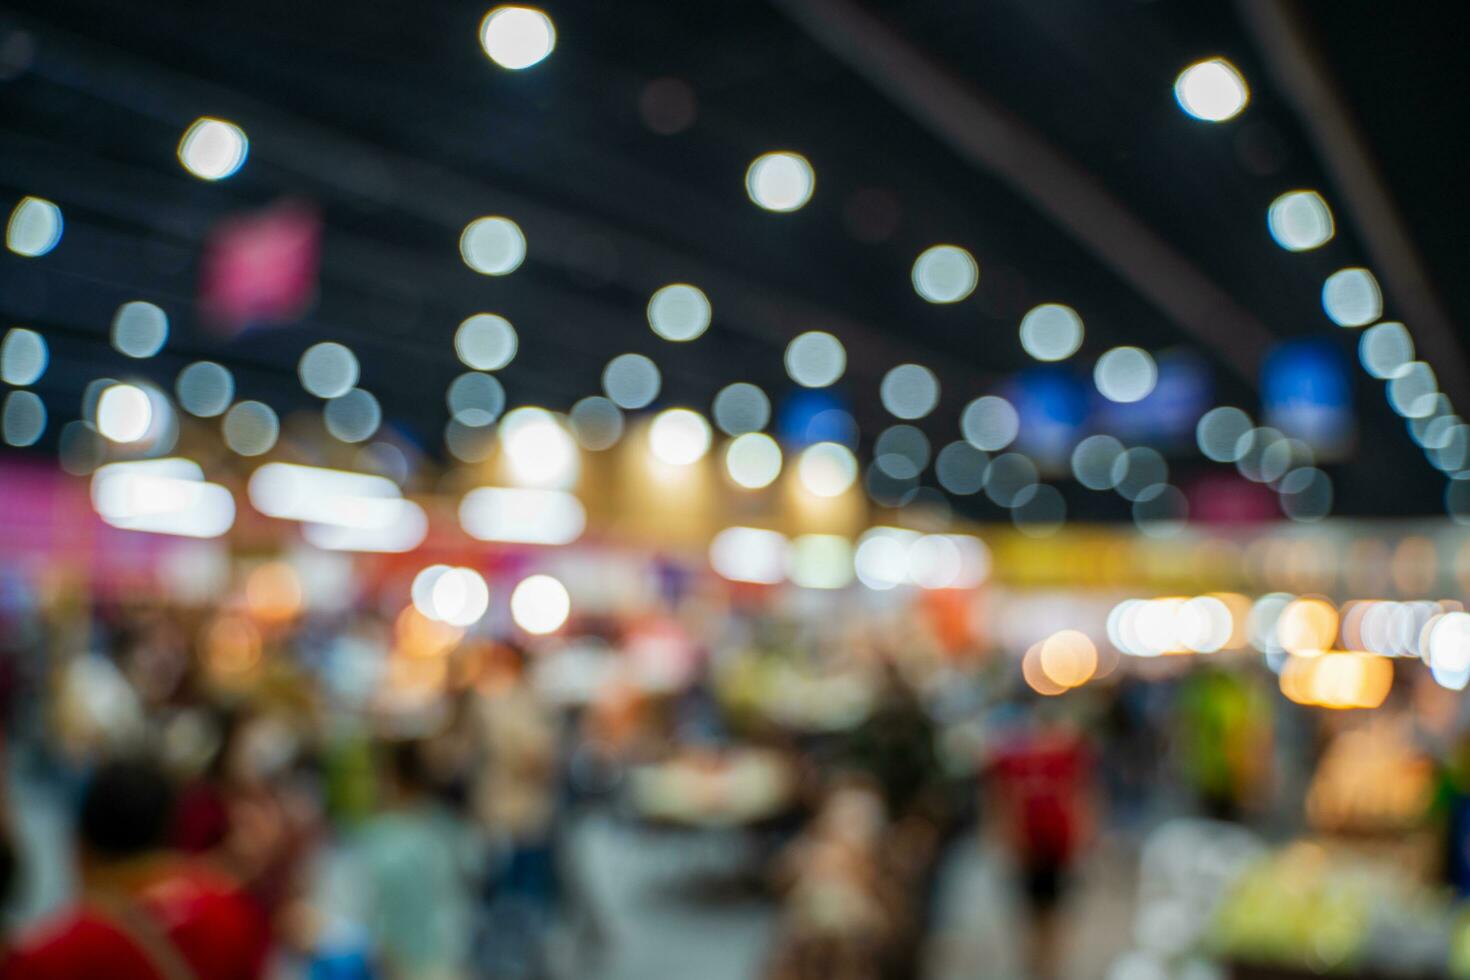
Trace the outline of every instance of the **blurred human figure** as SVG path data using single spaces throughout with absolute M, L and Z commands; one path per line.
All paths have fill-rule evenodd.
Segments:
M 110 761 L 100 766 L 83 791 L 77 826 L 77 856 L 83 893 L 74 904 L 20 939 L 0 970 L 2 980 L 77 980 L 96 977 L 111 980 L 250 980 L 261 975 L 268 950 L 269 932 L 266 921 L 233 879 L 205 863 L 163 849 L 173 807 L 173 789 L 161 769 L 149 761 Z
M 405 980 L 448 980 L 465 976 L 470 934 L 471 847 L 463 826 L 434 799 L 422 742 L 408 741 L 389 746 L 382 781 L 382 810 L 363 824 L 350 851 L 361 869 L 363 921 L 377 941 L 387 977 Z
M 1060 960 L 1058 914 L 1078 858 L 1091 829 L 1090 794 L 1093 758 L 1078 728 L 1049 705 L 1034 707 L 1026 723 L 1001 745 L 990 760 L 989 773 L 1003 831 L 1018 866 L 1028 922 L 1027 962 L 1032 980 L 1049 980 L 1059 975 Z

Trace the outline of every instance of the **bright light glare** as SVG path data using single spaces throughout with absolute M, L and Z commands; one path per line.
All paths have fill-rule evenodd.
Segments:
M 1269 205 L 1267 217 L 1268 228 L 1273 239 L 1282 247 L 1290 251 L 1304 251 L 1319 247 L 1333 238 L 1335 229 L 1333 216 L 1325 201 L 1317 192 L 1310 190 L 1294 190 L 1281 195 Z
M 750 489 L 758 489 L 770 485 L 779 475 L 782 465 L 782 453 L 776 441 L 764 433 L 753 432 L 743 434 L 732 440 L 726 450 L 725 465 L 730 478 L 740 486 Z
M 1444 687 L 1454 690 L 1463 690 L 1470 682 L 1470 613 L 1456 610 L 1434 617 L 1426 628 L 1425 657 L 1435 680 Z
M 1322 304 L 1329 318 L 1341 327 L 1361 327 L 1373 322 L 1382 315 L 1382 296 L 1376 279 L 1368 270 L 1361 268 L 1345 268 L 1334 273 L 1325 280 L 1322 292 Z
M 843 536 L 827 534 L 807 534 L 796 537 L 789 551 L 788 573 L 793 583 L 801 587 L 819 589 L 838 589 L 847 585 L 853 578 L 852 544 Z
M 1094 378 L 1097 389 L 1105 398 L 1118 403 L 1129 403 L 1139 401 L 1148 396 L 1153 390 L 1157 381 L 1157 366 L 1152 356 L 1140 348 L 1125 346 L 1112 349 L 1100 357 L 1094 368 Z
M 4 340 L 0 344 L 0 381 L 13 386 L 22 387 L 34 384 L 44 374 L 49 362 L 49 351 L 45 340 L 38 332 L 24 328 L 13 328 L 6 333 Z
M 164 311 L 154 304 L 142 301 L 133 301 L 121 305 L 117 311 L 112 322 L 112 345 L 120 352 L 130 357 L 142 359 L 155 355 L 163 346 L 169 334 L 168 319 Z
M 511 611 L 514 622 L 526 632 L 537 635 L 549 634 L 560 628 L 569 617 L 571 606 L 569 592 L 560 581 L 550 575 L 538 574 L 524 579 L 514 589 L 511 598 Z
M 786 578 L 787 555 L 790 544 L 787 538 L 778 532 L 770 530 L 739 526 L 727 528 L 716 534 L 709 548 L 710 566 L 721 576 L 727 580 L 763 584 L 778 584 Z
M 677 342 L 691 341 L 702 335 L 709 327 L 712 317 L 712 307 L 706 295 L 698 287 L 684 283 L 675 283 L 660 288 L 652 295 L 647 308 L 647 319 L 654 332 L 664 339 Z
M 943 244 L 930 247 L 917 257 L 912 270 L 912 282 L 917 293 L 930 303 L 943 304 L 959 302 L 972 294 L 978 282 L 979 267 L 972 254 L 959 246 Z
M 233 524 L 236 510 L 233 498 L 226 488 L 203 480 L 202 470 L 192 461 L 181 457 L 113 463 L 101 467 L 92 475 L 91 500 L 98 515 L 108 524 L 123 529 L 201 538 L 217 537 L 228 531 Z
M 136 385 L 126 384 L 114 384 L 103 391 L 97 405 L 96 418 L 98 430 L 108 439 L 117 443 L 131 443 L 143 440 L 153 423 L 153 404 L 146 391 Z
M 1249 102 L 1249 91 L 1244 78 L 1232 64 L 1223 58 L 1216 57 L 1197 62 L 1180 73 L 1174 87 L 1175 96 L 1180 106 L 1191 116 L 1207 122 L 1223 122 L 1239 114 Z
M 547 489 L 567 489 L 573 485 L 580 473 L 580 458 L 576 442 L 564 426 L 547 410 L 534 407 L 521 407 L 510 412 L 501 421 L 499 428 L 501 445 L 512 476 L 517 485 Z
M 692 464 L 704 456 L 709 448 L 711 440 L 710 426 L 703 416 L 689 409 L 678 408 L 662 411 L 655 419 L 650 430 L 650 447 L 655 457 L 667 464 L 679 466 Z
M 929 368 L 916 364 L 902 364 L 885 373 L 880 386 L 880 397 L 885 408 L 896 417 L 909 420 L 921 418 L 929 414 L 938 403 L 940 391 L 938 379 Z
M 798 336 L 789 343 L 784 356 L 786 371 L 793 381 L 805 387 L 818 388 L 831 385 L 841 377 L 845 370 L 847 362 L 845 348 L 834 335 L 822 331 L 809 331 Z
M 249 142 L 243 130 L 232 122 L 210 117 L 200 117 L 185 131 L 178 146 L 178 158 L 186 169 L 201 179 L 214 181 L 230 177 L 244 165 L 248 156 Z
M 857 577 L 869 589 L 884 591 L 909 582 L 908 547 L 920 537 L 918 532 L 900 528 L 876 527 L 868 530 L 860 538 L 854 556 L 854 566 Z
M 765 153 L 754 160 L 747 170 L 745 183 L 748 196 L 754 203 L 767 210 L 778 212 L 791 212 L 800 208 L 811 199 L 815 185 L 815 173 L 806 158 L 797 153 L 781 151 Z
M 254 508 L 261 513 L 274 518 L 363 529 L 381 529 L 401 518 L 403 501 L 398 486 L 390 480 L 376 475 L 273 461 L 256 469 L 248 481 L 247 494 Z
M 964 410 L 961 417 L 961 430 L 967 442 L 979 449 L 987 451 L 996 451 L 1010 444 L 1019 433 L 1019 415 L 1009 401 L 999 396 L 987 395 L 973 400 Z
M 603 388 L 608 398 L 621 408 L 628 410 L 640 409 L 653 402 L 661 389 L 661 375 L 655 363 L 645 355 L 628 353 L 613 358 L 605 368 L 602 377 Z
M 553 23 L 543 10 L 531 7 L 506 5 L 495 8 L 486 15 L 481 24 L 480 39 L 482 47 L 488 57 L 502 67 L 512 70 L 522 70 L 543 61 L 554 49 L 556 42 L 556 31 Z
M 6 241 L 8 249 L 16 254 L 27 257 L 37 257 L 47 254 L 59 244 L 63 233 L 64 224 L 61 211 L 55 203 L 42 198 L 28 196 L 21 199 L 11 213 L 7 226 Z
M 428 518 L 422 507 L 412 501 L 404 500 L 399 502 L 396 519 L 383 527 L 373 528 L 345 527 L 341 525 L 309 523 L 303 524 L 302 535 L 309 544 L 324 550 L 378 553 L 401 553 L 412 551 L 425 540 L 428 530 Z
M 566 545 L 581 536 L 586 524 L 585 508 L 574 495 L 562 491 L 518 488 L 480 487 L 467 492 L 459 507 L 459 523 L 468 534 L 480 540 L 549 545 Z
M 435 577 L 429 592 L 430 618 L 459 627 L 470 626 L 482 618 L 489 605 L 489 589 L 484 579 L 477 571 L 462 567 L 446 568 Z
M 485 216 L 470 222 L 463 231 L 460 241 L 460 249 L 463 260 L 471 269 L 484 275 L 503 276 L 515 271 L 524 261 L 527 246 L 525 237 L 519 226 L 509 218 L 498 216 Z
M 477 313 L 463 320 L 455 333 L 454 343 L 457 356 L 467 366 L 480 371 L 493 371 L 503 368 L 512 361 L 518 351 L 518 336 L 512 324 L 505 317 L 488 313 Z
M 1022 347 L 1031 356 L 1039 361 L 1050 362 L 1064 360 L 1079 349 L 1083 340 L 1084 328 L 1081 318 L 1074 309 L 1063 304 L 1047 303 L 1038 306 L 1029 311 L 1022 320 L 1019 330 Z
M 809 447 L 801 453 L 798 463 L 798 477 L 802 485 L 811 493 L 819 497 L 830 498 L 839 496 L 850 488 L 857 477 L 858 467 L 856 459 L 846 447 L 834 442 L 819 442 Z

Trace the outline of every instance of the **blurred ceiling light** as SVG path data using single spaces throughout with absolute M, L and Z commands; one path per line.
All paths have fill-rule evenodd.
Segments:
M 526 254 L 526 238 L 518 225 L 509 218 L 500 216 L 484 216 L 471 221 L 463 231 L 460 241 L 460 252 L 464 261 L 471 269 L 484 275 L 503 276 L 515 271 L 524 261 Z
M 710 325 L 712 317 L 712 307 L 706 295 L 698 287 L 685 283 L 675 283 L 660 288 L 652 296 L 647 307 L 647 319 L 654 332 L 664 339 L 677 342 L 691 341 L 704 334 Z
M 343 395 L 359 381 L 360 369 L 358 360 L 351 350 L 342 344 L 334 342 L 323 342 L 312 345 L 302 355 L 298 363 L 297 373 L 304 388 L 310 393 L 320 398 L 329 399 Z
M 1039 478 L 1035 464 L 1025 455 L 1012 452 L 995 457 L 988 466 L 985 481 L 985 493 L 997 506 L 1014 507 L 1023 504 L 1035 491 Z
M 711 431 L 708 422 L 697 412 L 682 408 L 664 410 L 656 416 L 649 432 L 650 447 L 654 456 L 662 462 L 677 466 L 689 465 L 702 458 L 708 451 L 711 441 Z
M 1249 102 L 1249 91 L 1244 78 L 1236 68 L 1224 58 L 1216 57 L 1194 63 L 1181 72 L 1173 86 L 1176 99 L 1185 112 L 1197 119 L 1210 122 L 1223 122 L 1239 114 Z
M 792 582 L 801 587 L 817 589 L 841 589 L 851 581 L 854 575 L 851 543 L 843 536 L 828 534 L 805 534 L 794 539 L 788 553 L 788 573 Z
M 483 18 L 480 29 L 481 46 L 489 58 L 502 67 L 512 70 L 522 70 L 537 64 L 551 54 L 556 44 L 556 31 L 553 23 L 545 12 L 534 7 L 507 5 L 494 8 Z
M 763 390 L 751 383 L 737 382 L 726 386 L 715 397 L 712 408 L 716 425 L 727 434 L 733 436 L 756 432 L 765 428 L 770 419 L 770 402 Z
M 611 448 L 621 438 L 624 428 L 623 413 L 613 401 L 601 396 L 589 396 L 581 399 L 572 406 L 569 416 L 574 435 L 583 448 L 596 451 Z
M 243 456 L 258 456 L 267 452 L 276 444 L 280 429 L 278 416 L 270 406 L 258 401 L 241 401 L 229 409 L 224 418 L 222 428 L 224 440 L 231 450 Z
M 1322 305 L 1329 318 L 1341 327 L 1360 327 L 1372 323 L 1382 315 L 1382 297 L 1376 278 L 1365 268 L 1344 268 L 1326 278 L 1322 292 Z
M 784 363 L 788 376 L 798 384 L 810 388 L 826 387 L 838 380 L 845 372 L 847 361 L 845 348 L 835 336 L 823 331 L 810 331 L 799 335 L 789 343 L 784 356 Z
M 96 415 L 97 428 L 106 438 L 116 443 L 133 443 L 143 440 L 153 423 L 153 404 L 146 391 L 138 386 L 130 384 L 113 384 L 102 392 L 97 404 Z
M 484 578 L 473 569 L 462 567 L 447 567 L 435 575 L 428 591 L 430 611 L 418 610 L 431 618 L 456 627 L 467 627 L 479 621 L 488 609 L 489 601 L 489 590 Z
M 940 391 L 938 379 L 929 368 L 916 364 L 902 364 L 888 371 L 880 383 L 880 397 L 885 408 L 896 417 L 909 420 L 921 418 L 929 414 L 938 403 Z
M 1253 422 L 1243 410 L 1233 406 L 1222 406 L 1211 409 L 1200 417 L 1196 427 L 1196 439 L 1201 452 L 1208 458 L 1217 462 L 1236 462 L 1249 446 L 1242 444 L 1242 438 L 1253 429 Z
M 1094 379 L 1097 390 L 1108 400 L 1119 403 L 1130 403 L 1140 401 L 1152 392 L 1156 384 L 1158 375 L 1156 363 L 1151 355 L 1138 347 L 1124 346 L 1111 349 L 1100 357 L 1094 368 Z
M 510 604 L 512 617 L 517 626 L 528 633 L 542 635 L 554 632 L 567 622 L 571 606 L 569 593 L 563 583 L 550 575 L 536 574 L 521 581 L 512 592 Z
M 44 373 L 49 363 L 49 349 L 42 335 L 33 330 L 17 327 L 8 331 L 0 345 L 0 381 L 13 386 L 22 387 L 34 384 Z
M 1413 340 L 1403 323 L 1386 321 L 1367 328 L 1361 336 L 1359 346 L 1360 360 L 1364 368 L 1370 375 L 1383 380 L 1389 380 L 1403 374 L 1414 359 L 1415 353 Z
M 933 246 L 921 253 L 913 265 L 912 280 L 916 292 L 930 303 L 943 304 L 959 302 L 972 294 L 978 282 L 979 270 L 977 262 L 970 252 L 956 245 L 943 244 Z
M 502 415 L 506 402 L 505 390 L 498 379 L 491 375 L 477 372 L 467 372 L 457 377 L 450 385 L 446 393 L 446 402 L 452 418 L 465 426 L 480 427 L 491 425 Z
M 572 494 L 557 490 L 493 487 L 478 487 L 467 492 L 459 505 L 459 521 L 466 533 L 479 540 L 548 545 L 565 545 L 579 538 L 586 527 L 586 513 L 580 501 Z
M 501 445 L 513 479 L 518 485 L 546 489 L 568 489 L 575 483 L 580 473 L 580 459 L 576 443 L 567 429 L 547 410 L 530 406 L 513 409 L 500 421 L 499 430 Z
M 789 212 L 797 210 L 807 203 L 813 195 L 815 184 L 814 170 L 804 156 L 793 152 L 779 151 L 762 154 L 751 163 L 746 173 L 745 184 L 748 195 L 753 202 L 767 210 L 777 212 Z
M 41 198 L 29 196 L 22 198 L 13 209 L 7 225 L 6 240 L 7 248 L 15 254 L 27 257 L 39 257 L 52 251 L 61 240 L 64 224 L 61 210 L 54 202 Z
M 935 458 L 935 473 L 940 486 L 947 492 L 957 495 L 969 495 L 977 493 L 983 488 L 989 458 L 985 452 L 964 441 L 954 441 L 942 448 Z
M 512 324 L 505 317 L 489 313 L 476 313 L 462 321 L 455 334 L 454 343 L 457 356 L 467 366 L 478 371 L 492 371 L 501 369 L 513 360 L 518 350 L 518 336 Z
M 770 436 L 757 432 L 749 432 L 732 439 L 727 448 L 725 458 L 726 469 L 732 481 L 748 489 L 759 489 L 770 485 L 778 477 L 782 467 L 782 454 L 779 445 Z
M 856 479 L 858 470 L 856 459 L 850 450 L 840 444 L 831 442 L 819 442 L 805 449 L 799 457 L 797 469 L 798 478 L 805 489 L 816 496 L 826 498 L 837 497 L 849 489 Z
M 661 387 L 661 376 L 658 368 L 652 360 L 641 354 L 627 353 L 615 357 L 609 361 L 602 375 L 602 383 L 606 396 L 622 409 L 631 410 L 644 408 L 656 399 Z
M 185 131 L 178 146 L 177 155 L 184 167 L 197 177 L 209 181 L 215 181 L 230 177 L 244 165 L 248 156 L 249 142 L 243 130 L 233 123 L 213 117 L 200 117 Z
M 48 418 L 44 403 L 33 391 L 18 390 L 10 392 L 5 398 L 3 408 L 0 412 L 0 434 L 6 444 L 15 447 L 26 447 L 36 444 L 44 433 Z
M 1075 310 L 1066 304 L 1048 303 L 1034 307 L 1022 319 L 1019 330 L 1021 344 L 1026 353 L 1037 360 L 1047 362 L 1059 361 L 1068 358 L 1080 348 L 1084 333 L 1083 322 Z
M 247 492 L 252 505 L 262 514 L 280 519 L 364 529 L 382 529 L 399 520 L 403 513 L 401 492 L 396 484 L 381 476 L 273 461 L 261 466 L 249 478 Z
M 1267 217 L 1268 228 L 1273 239 L 1282 247 L 1292 252 L 1309 250 L 1319 247 L 1332 239 L 1335 229 L 1333 216 L 1327 204 L 1317 192 L 1310 190 L 1295 190 L 1280 195 L 1269 205 Z
M 778 584 L 786 579 L 787 552 L 791 544 L 784 535 L 772 530 L 736 526 L 727 528 L 715 535 L 709 549 L 710 564 L 717 574 L 728 580 L 761 584 Z
M 118 309 L 112 322 L 111 331 L 112 346 L 120 352 L 130 357 L 141 359 L 151 357 L 161 350 L 169 334 L 168 318 L 162 309 L 151 303 L 143 301 L 134 301 L 122 304 Z
M 379 553 L 402 553 L 414 550 L 425 540 L 429 528 L 427 516 L 421 505 L 404 499 L 398 505 L 396 519 L 381 527 L 348 527 L 336 524 L 304 523 L 302 529 L 303 536 L 308 543 L 323 550 Z
M 1075 447 L 1071 456 L 1071 468 L 1076 479 L 1084 486 L 1091 490 L 1109 490 L 1115 488 L 1114 463 L 1126 449 L 1121 442 L 1111 435 L 1097 434 L 1085 438 Z
M 332 436 L 346 443 L 360 443 L 370 438 L 377 432 L 382 420 L 381 406 L 375 396 L 362 388 L 354 388 L 339 396 L 328 400 L 323 410 L 325 427 Z
M 967 442 L 979 449 L 992 452 L 1002 449 L 1011 443 L 1018 435 L 1020 422 L 1019 415 L 1009 401 L 999 396 L 987 395 L 976 399 L 967 405 L 961 416 L 961 430 Z
M 234 390 L 233 378 L 228 369 L 217 363 L 208 361 L 199 361 L 186 366 L 179 374 L 175 384 L 175 392 L 181 406 L 190 413 L 199 417 L 215 417 L 225 412 L 233 398 Z
M 182 458 L 165 458 L 113 463 L 98 468 L 93 475 L 90 491 L 93 507 L 105 523 L 122 529 L 194 537 L 216 537 L 227 532 L 234 523 L 235 507 L 233 498 L 225 487 L 204 481 L 202 471 L 196 462 Z

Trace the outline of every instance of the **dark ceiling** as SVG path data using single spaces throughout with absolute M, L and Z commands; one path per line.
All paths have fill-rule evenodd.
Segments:
M 187 361 L 210 356 L 234 368 L 240 391 L 286 412 L 316 406 L 294 376 L 299 353 L 322 338 L 350 344 L 389 421 L 434 455 L 448 414 L 441 394 L 460 370 L 450 341 L 461 318 L 482 309 L 506 314 L 520 330 L 521 354 L 501 374 L 512 400 L 563 408 L 598 389 L 603 364 L 629 349 L 652 355 L 665 373 L 660 404 L 707 404 L 724 383 L 748 379 L 776 394 L 789 389 L 780 354 L 794 334 L 819 327 L 839 333 L 850 352 L 846 391 L 867 439 L 888 423 L 876 395 L 882 373 L 905 359 L 931 365 L 943 381 L 942 406 L 922 424 L 936 444 L 955 438 L 962 405 L 1029 361 L 1015 339 L 1021 313 L 1044 300 L 1072 304 L 1086 320 L 1085 362 L 1115 344 L 1196 348 L 1212 365 L 1216 400 L 1257 408 L 1256 380 L 1191 334 L 1011 184 L 976 166 L 792 20 L 788 3 L 546 2 L 559 34 L 554 56 L 528 72 L 501 71 L 480 52 L 476 29 L 489 3 L 263 0 L 247 3 L 48 0 L 0 8 L 0 31 L 27 31 L 36 46 L 0 83 L 0 191 L 51 197 L 67 214 L 64 244 L 41 261 L 0 253 L 0 323 L 35 325 L 52 344 L 53 366 L 39 385 L 56 429 L 77 414 L 86 381 L 119 368 L 106 329 L 119 302 L 144 297 L 169 310 L 174 332 L 162 355 L 134 366 L 166 386 Z M 1077 165 L 1276 338 L 1333 336 L 1351 358 L 1357 333 L 1334 328 L 1320 309 L 1321 281 L 1337 267 L 1372 263 L 1367 239 L 1233 4 L 1173 0 L 864 0 L 867 9 L 950 78 L 1002 107 Z M 1470 189 L 1464 175 L 1470 4 L 1292 3 L 1368 145 L 1453 323 L 1470 317 Z M 222 217 L 285 197 L 316 201 L 325 221 L 320 300 L 302 322 L 225 341 L 196 322 L 197 257 L 209 228 Z M 1354 371 L 1358 453 L 1332 466 L 1339 514 L 1440 513 L 1443 483 L 1384 402 L 1382 384 Z M 1252 83 L 1252 105 L 1237 121 L 1214 127 L 1187 118 L 1173 101 L 1172 81 L 1185 64 L 1215 53 L 1229 57 Z M 182 129 L 206 113 L 237 121 L 252 138 L 249 163 L 237 176 L 213 185 L 191 178 L 173 156 Z M 819 175 L 815 199 L 793 215 L 767 214 L 745 199 L 742 175 L 753 156 L 775 147 L 802 151 Z M 1263 215 L 1273 197 L 1293 187 L 1319 188 L 1338 214 L 1338 237 L 1315 252 L 1287 254 L 1269 239 Z M 487 212 L 513 216 L 530 241 L 526 265 L 504 279 L 478 276 L 460 262 L 456 242 L 465 222 Z M 983 269 L 976 296 L 950 307 L 923 303 L 908 281 L 914 255 L 939 240 L 968 246 Z M 648 331 L 643 310 L 652 289 L 675 279 L 699 283 L 714 302 L 715 325 L 698 343 L 670 345 Z M 639 109 L 649 81 L 666 77 L 682 80 L 697 98 L 694 124 L 668 136 L 652 130 Z M 1128 502 L 1060 480 L 1073 515 L 1125 519 Z M 1178 475 L 1212 468 L 1192 449 L 1170 454 Z M 1004 514 L 979 498 L 968 506 L 981 518 Z M 1386 317 L 1405 318 L 1386 280 Z

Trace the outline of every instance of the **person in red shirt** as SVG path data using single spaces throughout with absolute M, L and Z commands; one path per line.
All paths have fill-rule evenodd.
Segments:
M 1057 713 L 1035 705 L 1025 728 L 1001 745 L 990 760 L 989 773 L 996 803 L 1021 875 L 1021 884 L 1030 921 L 1029 957 L 1032 977 L 1055 977 L 1059 961 L 1057 911 L 1067 889 L 1072 870 L 1091 829 L 1090 805 L 1093 756 L 1076 727 Z
M 74 905 L 20 937 L 0 969 L 0 980 L 257 980 L 263 972 L 269 938 L 266 920 L 232 879 L 199 860 L 161 850 L 173 814 L 173 788 L 161 769 L 149 761 L 110 761 L 99 768 L 83 793 L 77 826 L 78 858 L 83 894 Z

